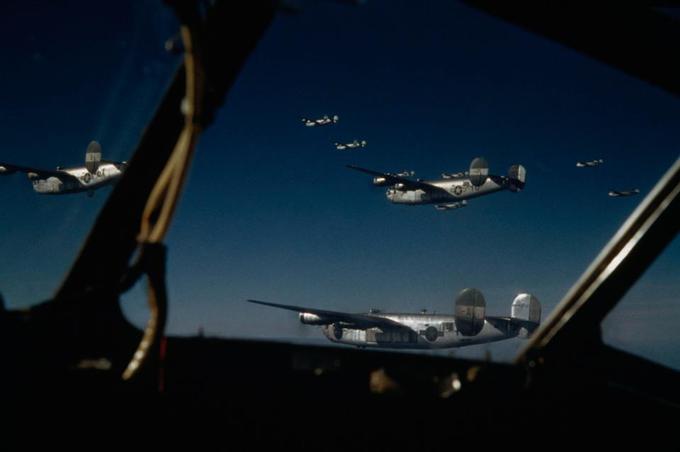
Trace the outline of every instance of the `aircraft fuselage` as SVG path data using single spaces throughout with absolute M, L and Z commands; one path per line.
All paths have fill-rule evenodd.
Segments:
M 118 180 L 123 172 L 118 165 L 111 163 L 101 163 L 94 174 L 89 172 L 84 166 L 58 170 L 68 175 L 72 176 L 78 180 L 76 181 L 69 177 L 61 178 L 57 176 L 52 176 L 45 178 L 40 178 L 34 173 L 29 173 L 29 178 L 32 183 L 34 191 L 41 194 L 63 194 L 92 191 L 101 187 L 112 184 Z
M 453 202 L 474 198 L 509 188 L 509 182 L 506 177 L 496 176 L 489 176 L 483 184 L 479 186 L 474 186 L 469 179 L 449 179 L 425 181 L 424 182 L 443 189 L 438 191 L 427 192 L 423 190 L 402 190 L 394 186 L 389 188 L 386 193 L 387 199 L 393 203 L 400 204 L 414 205 Z
M 464 336 L 456 327 L 455 316 L 451 315 L 419 314 L 378 314 L 378 316 L 398 322 L 409 328 L 378 328 L 358 329 L 336 323 L 321 326 L 323 334 L 333 342 L 361 347 L 373 347 L 403 349 L 431 349 L 452 348 L 498 341 L 518 336 L 521 328 L 511 322 L 509 318 L 497 317 L 486 317 L 482 330 L 474 336 Z

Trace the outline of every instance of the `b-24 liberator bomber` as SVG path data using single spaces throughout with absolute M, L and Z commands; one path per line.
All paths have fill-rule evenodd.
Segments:
M 467 176 L 468 174 L 467 172 L 463 172 L 451 173 L 444 172 L 442 173 L 441 174 L 441 178 L 444 179 L 452 179 L 461 178 Z
M 596 167 L 602 164 L 605 161 L 602 159 L 595 159 L 597 160 L 585 161 L 579 161 L 576 163 L 576 167 L 582 168 L 587 167 Z
M 635 195 L 640 193 L 640 189 L 634 188 L 636 189 L 628 190 L 613 190 L 609 191 L 608 195 L 611 197 L 625 197 Z
M 361 148 L 366 147 L 368 141 L 364 140 L 353 140 L 352 142 L 344 143 L 335 142 L 334 145 L 337 151 L 338 150 L 348 150 Z
M 306 127 L 312 127 L 329 125 L 337 123 L 339 119 L 339 115 L 334 115 L 331 117 L 327 116 L 329 115 L 325 115 L 321 118 L 315 119 L 301 118 L 302 121 Z
M 64 167 L 59 166 L 54 170 L 47 170 L 30 167 L 26 167 L 0 162 L 0 175 L 8 175 L 17 172 L 26 173 L 33 186 L 34 191 L 41 194 L 65 194 L 83 192 L 87 192 L 89 196 L 93 195 L 94 190 L 115 183 L 122 175 L 127 166 L 127 162 L 115 162 L 101 159 L 102 152 L 100 144 L 96 141 L 91 141 L 86 150 L 84 166 Z
M 516 337 L 526 338 L 539 326 L 541 315 L 541 305 L 537 298 L 527 293 L 518 294 L 512 302 L 510 317 L 496 317 L 486 316 L 486 303 L 481 291 L 472 288 L 462 290 L 456 299 L 454 314 L 448 315 L 423 312 L 417 313 L 384 313 L 373 308 L 367 313 L 353 314 L 279 304 L 255 300 L 246 300 L 249 302 L 299 312 L 299 322 L 306 325 L 320 326 L 323 333 L 330 341 L 360 347 L 375 347 L 401 349 L 437 349 L 458 347 L 498 341 Z
M 467 206 L 466 200 L 504 190 L 519 192 L 525 187 L 526 171 L 522 165 L 514 165 L 509 168 L 507 176 L 490 175 L 487 161 L 479 156 L 472 161 L 468 172 L 451 174 L 443 173 L 441 179 L 432 180 L 410 179 L 400 174 L 384 173 L 350 165 L 346 166 L 354 170 L 373 175 L 373 186 L 387 186 L 386 198 L 393 203 L 410 205 L 435 204 L 436 210 L 452 210 Z

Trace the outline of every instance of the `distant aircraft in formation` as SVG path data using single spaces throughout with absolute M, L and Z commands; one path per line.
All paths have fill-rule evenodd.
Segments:
M 94 190 L 114 183 L 120 178 L 127 166 L 127 162 L 114 162 L 101 159 L 101 145 L 96 141 L 91 141 L 87 148 L 85 156 L 85 165 L 72 167 L 58 167 L 54 170 L 47 170 L 10 164 L 0 162 L 0 175 L 8 175 L 17 172 L 26 173 L 33 186 L 34 191 L 41 194 L 66 194 L 82 192 L 87 192 L 89 196 L 93 195 Z
M 330 341 L 360 347 L 374 347 L 408 349 L 436 349 L 457 347 L 492 342 L 517 337 L 527 338 L 539 325 L 541 317 L 541 306 L 537 298 L 527 293 L 518 294 L 512 304 L 510 317 L 486 317 L 486 301 L 478 289 L 469 288 L 460 292 L 455 302 L 454 315 L 431 314 L 424 311 L 417 313 L 385 313 L 373 308 L 367 313 L 354 314 L 279 304 L 255 300 L 246 300 L 252 303 L 298 312 L 301 324 L 320 326 L 323 333 Z
M 310 127 L 322 126 L 334 124 L 338 122 L 340 116 L 336 115 L 329 117 L 328 115 L 324 115 L 322 118 L 312 119 L 302 118 L 302 122 L 303 122 L 305 126 Z
M 625 197 L 634 195 L 640 193 L 639 189 L 636 188 L 631 190 L 621 190 L 623 191 L 615 190 L 611 190 L 608 192 L 608 196 L 613 197 Z M 580 168 L 587 167 L 596 167 L 602 164 L 605 161 L 602 159 L 595 159 L 597 160 L 585 161 L 577 161 L 576 166 Z
M 411 170 L 404 170 L 404 171 L 397 173 L 387 173 L 398 177 L 410 177 L 415 176 L 415 171 Z
M 454 203 L 442 204 L 437 204 L 434 206 L 436 210 L 442 211 L 449 210 L 454 210 L 460 208 L 466 207 L 467 206 L 467 202 L 466 200 L 462 200 Z
M 609 191 L 608 195 L 611 197 L 622 197 L 631 196 L 640 193 L 640 190 L 636 188 L 637 189 L 619 191 L 617 190 L 613 190 Z
M 506 189 L 512 192 L 519 192 L 525 187 L 526 171 L 522 165 L 514 165 L 509 168 L 507 176 L 501 176 L 489 175 L 488 165 L 485 159 L 477 157 L 473 160 L 467 173 L 448 174 L 441 179 L 435 180 L 409 179 L 401 175 L 379 172 L 351 165 L 348 168 L 375 176 L 372 183 L 376 186 L 385 186 L 389 187 L 386 193 L 387 199 L 393 203 L 410 205 L 435 204 L 436 210 L 448 210 L 457 209 L 465 206 L 464 200 L 489 194 Z
M 597 160 L 585 161 L 577 161 L 576 166 L 580 168 L 587 167 L 596 167 L 602 164 L 605 161 L 602 159 L 595 159 Z
M 441 178 L 444 179 L 456 179 L 464 177 L 467 175 L 466 172 L 450 173 L 443 172 L 442 174 L 441 172 Z
M 367 145 L 367 141 L 363 140 L 359 141 L 360 140 L 353 140 L 352 142 L 346 143 L 341 143 L 335 142 L 334 144 L 337 150 L 344 150 L 362 148 L 366 146 Z

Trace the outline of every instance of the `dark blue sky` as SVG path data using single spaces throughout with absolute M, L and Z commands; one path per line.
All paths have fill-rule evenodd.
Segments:
M 194 334 L 201 325 L 209 335 L 290 339 L 320 338 L 319 331 L 304 332 L 289 313 L 243 304 L 246 297 L 338 310 L 361 311 L 371 307 L 402 311 L 425 308 L 449 313 L 456 294 L 465 287 L 477 287 L 486 295 L 489 314 L 506 315 L 517 291 L 532 291 L 542 302 L 546 316 L 643 197 L 611 199 L 607 190 L 639 187 L 645 194 L 679 155 L 680 103 L 670 95 L 582 55 L 453 2 L 371 1 L 359 9 L 330 2 L 310 2 L 300 15 L 280 15 L 252 55 L 212 127 L 202 137 L 186 190 L 169 236 L 170 333 Z M 122 3 L 107 11 L 76 2 L 57 6 L 8 4 L 0 17 L 8 61 L 0 96 L 0 126 L 4 137 L 0 160 L 47 167 L 80 162 L 89 139 L 99 139 L 108 158 L 127 159 L 178 61 L 162 51 L 163 41 L 174 32 L 172 15 L 154 2 Z M 11 307 L 24 306 L 49 296 L 64 276 L 109 189 L 88 200 L 85 196 L 43 197 L 34 194 L 23 176 L 0 178 L 1 219 L 0 287 Z M 680 245 L 674 244 L 605 323 L 605 336 L 611 343 L 680 368 L 680 339 L 672 319 L 680 319 Z M 504 174 L 514 162 L 527 166 L 527 189 L 521 194 L 502 193 L 471 201 L 465 210 L 438 213 L 431 206 L 409 207 L 391 205 L 367 177 L 343 168 L 349 163 L 386 171 L 415 170 L 420 177 L 465 170 L 474 156 L 485 156 L 494 173 Z M 511 359 L 520 340 L 455 351 L 458 356 L 480 356 L 487 351 L 499 359 Z M 136 323 L 145 320 L 142 286 L 125 297 L 125 310 Z M 341 122 L 331 128 L 303 128 L 300 116 L 313 117 L 338 113 Z M 362 151 L 342 153 L 333 150 L 333 141 L 368 140 Z M 576 159 L 604 158 L 606 164 L 596 169 L 577 170 Z M 14 32 L 24 37 L 17 45 L 9 38 Z

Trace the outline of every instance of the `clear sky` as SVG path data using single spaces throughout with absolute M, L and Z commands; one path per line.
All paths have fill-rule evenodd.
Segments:
M 474 286 L 485 293 L 489 315 L 508 315 L 513 297 L 524 290 L 540 298 L 546 316 L 668 167 L 679 157 L 680 102 L 669 94 L 570 50 L 452 1 L 370 1 L 358 8 L 331 2 L 307 2 L 299 15 L 279 15 L 249 60 L 211 128 L 203 134 L 187 187 L 169 235 L 170 334 L 195 334 L 200 326 L 210 335 L 295 340 L 323 340 L 319 331 L 301 327 L 291 313 L 243 303 L 248 298 L 353 312 L 375 307 L 395 311 L 431 310 L 451 314 L 456 293 Z M 49 168 L 82 162 L 87 142 L 97 138 L 107 159 L 128 158 L 179 60 L 163 51 L 163 41 L 174 34 L 175 20 L 161 2 L 118 2 L 108 10 L 86 2 L 7 2 L 0 6 L 0 31 L 5 60 L 0 89 L 1 161 Z M 65 274 L 110 190 L 100 190 L 93 199 L 78 195 L 51 197 L 36 195 L 23 175 L 0 178 L 0 288 L 9 307 L 27 306 L 51 295 Z M 680 369 L 680 244 L 674 243 L 605 323 L 605 338 L 611 343 Z M 441 213 L 428 206 L 411 207 L 390 205 L 382 188 L 370 187 L 370 177 L 345 169 L 347 163 L 385 171 L 413 170 L 423 179 L 466 169 L 475 156 L 485 156 L 494 174 L 505 174 L 510 164 L 521 163 L 528 169 L 526 191 L 516 194 L 505 192 L 471 201 L 465 209 Z M 456 350 L 455 355 L 511 359 L 521 340 Z M 136 324 L 145 321 L 143 286 L 124 297 L 125 311 Z M 299 118 L 338 114 L 341 121 L 332 127 L 304 128 Z M 332 142 L 365 139 L 369 146 L 359 151 L 337 152 Z M 638 188 L 642 196 L 615 199 L 607 196 L 608 190 Z M 576 160 L 604 158 L 600 168 L 576 169 Z

